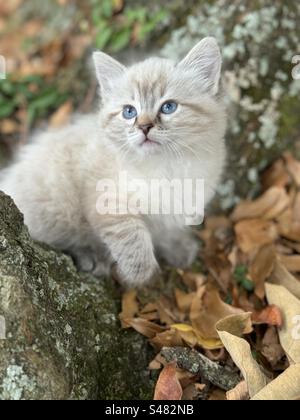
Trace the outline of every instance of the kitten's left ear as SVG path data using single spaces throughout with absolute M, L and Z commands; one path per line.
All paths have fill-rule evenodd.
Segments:
M 105 93 L 109 93 L 114 85 L 114 81 L 122 76 L 126 72 L 126 67 L 108 55 L 102 52 L 96 52 L 93 54 L 93 58 L 96 71 L 97 78 L 101 88 L 101 91 Z
M 207 37 L 198 43 L 179 64 L 179 67 L 188 71 L 193 71 L 200 81 L 202 81 L 207 89 L 214 95 L 218 93 L 221 74 L 222 60 L 220 49 L 215 38 L 211 37 Z

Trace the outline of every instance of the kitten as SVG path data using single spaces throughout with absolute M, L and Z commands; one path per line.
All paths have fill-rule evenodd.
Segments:
M 221 53 L 214 38 L 205 38 L 180 63 L 158 58 L 152 58 L 128 68 L 102 52 L 96 52 L 93 57 L 100 86 L 101 110 L 95 115 L 77 117 L 77 122 L 67 127 L 38 134 L 29 145 L 22 148 L 15 163 L 1 174 L 0 188 L 12 197 L 22 212 L 32 237 L 77 256 L 82 269 L 100 274 L 109 270 L 115 264 L 117 275 L 126 285 L 135 286 L 146 284 L 158 270 L 157 257 L 162 258 L 172 266 L 187 267 L 192 263 L 198 253 L 198 245 L 191 232 L 180 219 L 170 216 L 132 215 L 99 215 L 96 205 L 99 194 L 96 189 L 97 184 L 102 178 L 116 180 L 120 171 L 126 171 L 129 177 L 150 180 L 154 178 L 201 178 L 205 180 L 205 204 L 212 199 L 223 169 L 226 155 L 224 140 L 226 125 L 226 115 L 219 91 L 221 68 Z

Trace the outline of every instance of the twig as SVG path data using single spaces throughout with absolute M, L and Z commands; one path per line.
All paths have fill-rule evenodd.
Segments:
M 194 374 L 200 374 L 203 380 L 206 380 L 223 390 L 228 391 L 236 387 L 241 381 L 240 375 L 234 372 L 227 367 L 223 367 L 218 363 L 212 361 L 200 353 L 189 348 L 179 347 L 170 348 L 164 347 L 161 352 L 162 356 L 169 362 L 175 361 L 178 365 L 178 367 L 186 370 Z

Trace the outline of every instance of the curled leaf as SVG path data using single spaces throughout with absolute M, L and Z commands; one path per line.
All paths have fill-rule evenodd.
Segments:
M 284 373 L 283 373 L 264 388 L 251 399 L 253 400 L 297 400 L 300 395 L 300 364 L 290 366 Z
M 155 388 L 154 400 L 181 400 L 183 392 L 181 385 L 177 377 L 176 363 L 171 363 L 163 368 L 162 372 L 161 372 Z
M 281 327 L 283 323 L 282 315 L 281 311 L 278 307 L 274 305 L 271 305 L 261 311 L 254 312 L 252 315 L 252 319 L 253 323 L 258 324 L 266 324 L 270 326 L 274 326 Z
M 190 318 L 192 326 L 197 336 L 198 337 L 203 340 L 212 339 L 220 341 L 216 328 L 216 324 L 221 320 L 231 315 L 243 313 L 244 311 L 238 308 L 236 308 L 223 302 L 218 291 L 213 288 L 204 288 L 198 291 L 194 299 L 191 307 Z M 219 346 L 215 348 L 221 348 Z M 212 349 L 211 347 L 207 349 Z
M 283 325 L 279 332 L 280 341 L 283 348 L 292 363 L 300 363 L 300 328 L 298 328 L 300 323 L 300 301 L 288 291 L 285 287 L 272 284 L 266 284 L 267 298 L 269 303 L 279 307 L 283 315 Z
M 252 262 L 250 266 L 249 273 L 252 280 L 255 284 L 255 294 L 262 300 L 265 296 L 265 282 L 272 272 L 276 261 L 276 256 L 275 249 L 273 245 L 267 245 L 259 250 L 257 254 Z
M 239 247 L 245 254 L 247 254 L 266 245 L 271 244 L 277 239 L 278 235 L 276 225 L 272 221 L 268 221 L 260 219 L 255 219 L 251 220 L 245 220 L 240 222 L 235 226 L 235 230 Z
M 232 220 L 236 222 L 247 219 L 254 219 L 261 218 L 265 220 L 272 220 L 278 216 L 288 207 L 289 203 L 289 197 L 285 189 L 277 187 L 273 187 L 268 190 L 258 199 L 254 201 L 245 201 L 240 203 L 236 208 L 232 216 Z
M 226 395 L 227 400 L 236 400 L 234 401 L 241 400 L 249 400 L 249 394 L 248 387 L 246 381 L 242 381 L 232 390 L 227 392 Z
M 235 364 L 239 367 L 246 382 L 251 397 L 258 393 L 261 389 L 265 387 L 268 382 L 268 380 L 253 357 L 249 343 L 244 339 L 239 337 L 244 333 L 248 333 L 252 331 L 251 324 L 251 313 L 247 313 L 229 317 L 217 324 L 217 329 L 220 337 L 225 347 L 230 354 Z
M 125 326 L 130 327 L 131 327 L 141 334 L 149 338 L 154 338 L 156 335 L 165 331 L 165 328 L 162 327 L 152 322 L 150 322 L 142 318 L 124 318 L 123 321 Z
M 274 269 L 270 276 L 268 280 L 269 283 L 280 285 L 286 288 L 292 294 L 299 299 L 300 299 L 300 282 L 290 273 L 288 271 L 282 264 L 278 259 L 275 263 Z

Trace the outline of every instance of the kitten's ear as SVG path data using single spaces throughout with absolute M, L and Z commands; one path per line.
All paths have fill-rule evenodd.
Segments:
M 104 93 L 110 91 L 114 85 L 114 81 L 122 76 L 126 72 L 126 67 L 108 55 L 102 52 L 95 52 L 93 55 L 93 59 L 96 71 L 97 78 L 100 85 L 101 89 Z
M 188 71 L 194 71 L 199 80 L 202 80 L 207 89 L 214 95 L 218 93 L 221 74 L 222 60 L 220 49 L 215 38 L 211 37 L 207 37 L 198 43 L 179 64 L 180 67 Z

